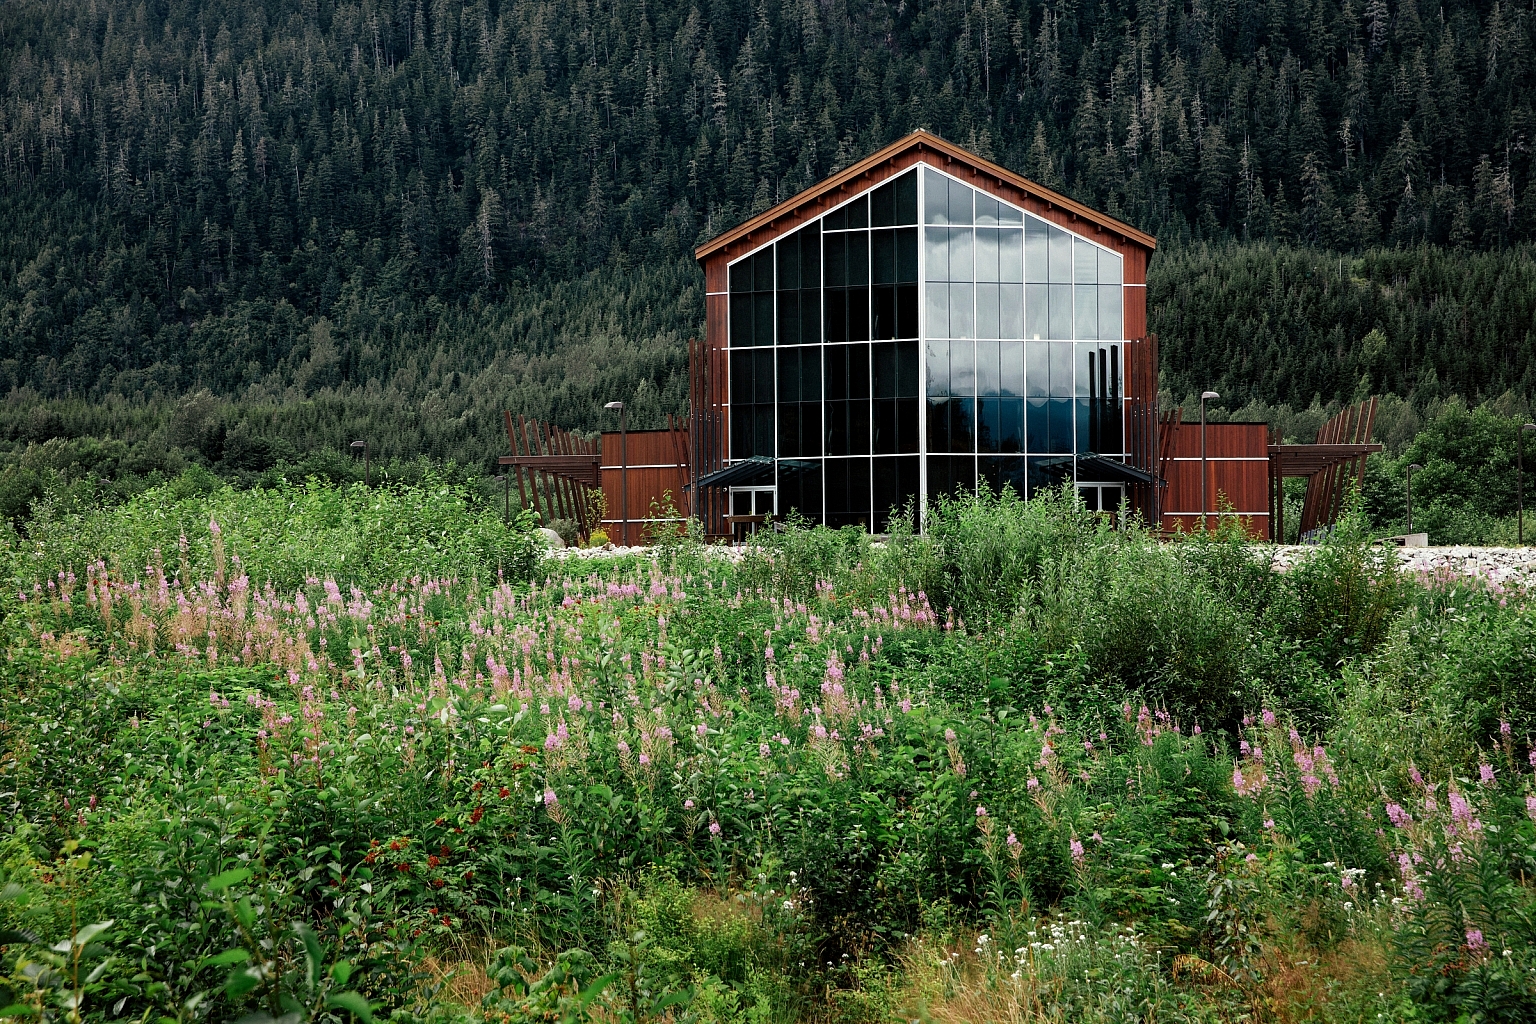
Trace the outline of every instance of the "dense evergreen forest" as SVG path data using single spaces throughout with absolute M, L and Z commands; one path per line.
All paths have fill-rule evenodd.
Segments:
M 1233 403 L 1308 406 L 1390 391 L 1425 409 L 1456 394 L 1473 403 L 1536 386 L 1536 159 L 1536 18 L 1528 5 L 1484 0 L 1188 0 L 820 0 L 771 4 L 741 0 L 13 0 L 0 8 L 0 393 L 10 392 L 0 428 L 14 446 L 79 435 L 160 441 L 214 464 L 253 469 L 366 432 L 388 456 L 484 461 L 496 446 L 501 407 L 593 430 L 603 401 L 625 396 L 642 426 L 684 407 L 685 339 L 702 328 L 701 280 L 689 254 L 696 243 L 921 125 L 1160 236 L 1151 276 L 1151 325 L 1165 340 L 1165 386 L 1174 400 L 1214 385 Z

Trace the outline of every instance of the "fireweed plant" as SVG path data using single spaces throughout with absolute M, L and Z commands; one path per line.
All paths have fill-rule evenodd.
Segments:
M 887 541 L 798 526 L 728 555 L 686 536 L 626 559 L 536 561 L 525 518 L 509 526 L 450 488 L 333 491 L 315 486 L 136 501 L 6 536 L 0 733 L 0 918 L 5 1014 L 56 1019 L 872 1020 L 1406 1019 L 1528 1020 L 1536 1003 L 1536 810 L 1528 681 L 1536 677 L 1531 596 L 1462 580 L 1402 580 L 1352 525 L 1286 575 L 1232 532 L 1159 544 L 1054 497 L 989 496 L 939 505 L 922 536 L 900 530 Z

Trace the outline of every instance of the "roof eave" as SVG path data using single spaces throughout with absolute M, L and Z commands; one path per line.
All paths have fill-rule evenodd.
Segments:
M 928 147 L 936 152 L 968 164 L 978 171 L 1010 184 L 1026 193 L 1121 235 L 1127 240 L 1151 250 L 1156 248 L 1155 237 L 988 161 L 924 130 L 919 129 L 780 203 L 706 242 L 695 250 L 696 260 L 700 261 L 740 239 L 752 235 L 805 204 L 863 175 L 873 168 L 913 147 Z

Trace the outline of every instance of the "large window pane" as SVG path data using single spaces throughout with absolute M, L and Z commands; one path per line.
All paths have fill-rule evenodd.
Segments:
M 815 403 L 801 403 L 798 407 L 800 412 L 801 424 L 801 455 L 806 456 L 820 456 L 823 452 L 822 405 Z
M 975 409 L 976 399 L 971 397 L 953 397 L 949 400 L 950 416 L 950 450 L 954 452 L 975 452 Z
M 975 194 L 973 189 L 955 180 L 949 180 L 949 224 L 954 225 L 968 225 L 973 223 L 973 202 Z
M 893 344 L 876 344 L 871 347 L 872 396 L 878 399 L 894 399 L 897 395 L 897 346 Z
M 977 451 L 984 453 L 995 453 L 1001 451 L 1001 398 L 979 398 L 977 409 Z
M 779 291 L 777 295 L 778 307 L 778 330 L 777 341 L 779 345 L 794 345 L 800 343 L 801 313 L 800 309 L 801 293 L 797 291 Z
M 932 225 L 944 225 L 949 223 L 948 208 L 948 179 L 934 170 L 924 168 L 924 223 Z
M 1073 375 L 1073 345 L 1069 342 L 1052 342 L 1050 346 L 1050 378 L 1049 395 L 1053 398 L 1067 398 L 1074 397 Z
M 979 282 L 999 281 L 999 231 L 991 229 L 977 228 L 975 234 L 975 280 Z
M 1023 415 L 1024 403 L 1022 399 L 1003 398 L 999 400 L 1000 415 L 999 419 L 998 450 L 1002 452 L 1022 452 L 1024 448 Z
M 1016 341 L 1002 341 L 999 346 L 1000 361 L 999 391 L 1003 396 L 1024 397 L 1024 343 Z
M 976 373 L 975 368 L 975 344 L 971 342 L 961 342 L 957 341 L 950 344 L 950 371 L 949 392 L 952 397 L 975 396 Z
M 1074 337 L 1080 340 L 1093 340 L 1098 338 L 1098 288 L 1095 284 L 1074 287 Z
M 975 326 L 973 304 L 973 294 L 974 286 L 970 284 L 951 283 L 948 287 L 949 291 L 949 309 L 951 338 L 975 338 Z
M 977 284 L 976 289 L 976 333 L 978 338 L 999 338 L 999 284 Z
M 730 267 L 729 274 L 729 292 L 734 293 L 743 293 L 752 291 L 752 260 L 748 258 L 737 262 Z
M 824 290 L 825 304 L 825 340 L 830 343 L 839 343 L 847 340 L 847 290 L 840 288 L 828 288 Z
M 824 236 L 825 257 L 824 261 L 825 283 L 827 287 L 840 287 L 847 284 L 847 244 L 848 236 L 844 234 L 829 234 Z
M 999 280 L 1005 282 L 1023 282 L 1023 233 L 1018 229 L 1003 229 L 998 232 L 999 244 Z
M 997 226 L 999 222 L 1000 203 L 997 199 L 984 193 L 977 192 L 975 202 L 975 221 L 978 226 Z
M 780 349 L 778 365 L 778 402 L 783 403 L 796 403 L 801 401 L 800 386 L 800 360 L 803 349 Z
M 1000 203 L 999 223 L 1004 226 L 1020 226 L 1023 222 L 1023 215 L 1021 210 L 1006 203 Z
M 894 181 L 884 184 L 874 189 L 870 195 L 870 209 L 871 227 L 883 227 L 895 225 L 895 206 Z
M 1120 255 L 1108 249 L 1100 248 L 1098 252 L 1098 283 L 1103 284 L 1122 284 L 1122 259 Z
M 869 267 L 868 232 L 850 232 L 847 236 L 847 283 L 851 286 L 867 285 L 869 281 Z
M 1048 397 L 1050 380 L 1049 370 L 1050 360 L 1049 342 L 1025 342 L 1026 373 L 1025 377 L 1026 397 Z
M 876 340 L 886 340 L 896 337 L 896 288 L 892 285 L 880 285 L 872 288 L 872 337 Z
M 1050 321 L 1049 284 L 1030 284 L 1025 286 L 1025 324 L 1024 337 L 1028 339 L 1047 339 L 1050 335 Z
M 976 345 L 976 379 L 977 395 L 984 397 L 995 397 L 999 395 L 1001 387 L 1000 346 L 998 342 L 978 341 Z
M 895 230 L 878 230 L 871 233 L 871 246 L 872 284 L 891 284 L 896 282 Z
M 848 341 L 867 341 L 869 337 L 870 291 L 868 287 L 848 288 L 847 306 L 848 310 Z
M 859 197 L 846 205 L 847 225 L 850 229 L 857 228 L 867 228 L 869 224 L 869 216 L 868 195 Z
M 1061 399 L 1053 398 L 1047 401 L 1050 434 L 1048 452 L 1055 454 L 1070 454 L 1073 449 L 1073 414 L 1075 402 L 1069 398 Z
M 1074 273 L 1074 281 L 1078 284 L 1096 284 L 1098 280 L 1098 258 L 1099 248 L 1092 243 L 1078 238 L 1075 242 L 1074 253 L 1075 266 Z
M 928 451 L 933 452 L 945 452 L 950 450 L 949 435 L 949 399 L 939 397 L 927 399 L 928 421 Z
M 802 288 L 818 288 L 821 284 L 821 223 L 818 219 L 796 233 L 801 242 L 800 283 Z
M 760 292 L 754 293 L 754 344 L 761 346 L 773 345 L 774 309 L 774 296 L 772 291 Z
M 1073 301 L 1073 286 L 1052 284 L 1050 288 L 1050 327 L 1049 338 L 1054 339 L 1072 339 Z
M 926 277 L 928 281 L 944 281 L 949 279 L 948 258 L 948 229 L 941 227 L 927 227 L 924 232 L 924 252 Z
M 790 238 L 780 241 L 775 247 L 778 262 L 777 285 L 778 289 L 797 289 L 801 287 L 800 276 L 800 264 L 801 248 L 797 237 L 791 236 Z
M 917 176 L 915 171 L 905 174 L 896 180 L 896 224 L 901 225 L 914 225 L 918 223 L 917 208 Z
M 820 289 L 806 289 L 801 291 L 800 313 L 801 319 L 800 340 L 806 344 L 812 344 L 818 341 L 822 335 L 821 303 L 822 297 Z
M 729 296 L 730 310 L 730 322 L 729 343 L 730 347 L 748 347 L 752 346 L 753 326 L 753 304 L 751 292 L 738 294 L 734 293 Z
M 949 343 L 945 341 L 935 341 L 931 340 L 926 343 L 927 394 L 931 397 L 946 397 L 949 393 Z
M 1047 398 L 1030 398 L 1026 404 L 1027 426 L 1027 451 L 1034 453 L 1044 453 L 1049 451 L 1049 420 L 1047 414 Z
M 1120 285 L 1102 285 L 1098 286 L 1098 298 L 1099 338 L 1109 340 L 1123 340 L 1122 289 Z
M 1018 339 L 1024 337 L 1023 309 L 1023 286 L 1018 284 L 1001 284 L 999 288 L 999 300 L 998 337 L 1006 339 Z
M 1024 228 L 1025 240 L 1025 281 L 1033 283 L 1049 283 L 1049 226 L 1042 220 L 1032 217 L 1026 217 Z
M 959 282 L 969 282 L 974 280 L 973 247 L 973 228 L 951 228 L 949 232 L 948 248 L 949 280 Z
M 1073 279 L 1073 238 L 1069 233 L 1053 226 L 1049 226 L 1049 245 L 1050 279 L 1051 283 L 1071 283 Z
M 946 338 L 950 337 L 948 285 L 942 283 L 926 285 L 927 325 L 926 334 L 932 338 Z
M 770 415 L 775 396 L 774 379 L 774 351 L 770 349 L 760 349 L 753 354 L 755 362 L 754 371 L 754 399 L 756 403 L 769 406 Z
M 918 286 L 914 284 L 897 285 L 896 298 L 896 337 L 901 338 L 915 338 L 919 335 L 918 324 Z
M 916 398 L 920 393 L 918 343 L 914 341 L 905 341 L 897 344 L 897 393 L 898 397 Z

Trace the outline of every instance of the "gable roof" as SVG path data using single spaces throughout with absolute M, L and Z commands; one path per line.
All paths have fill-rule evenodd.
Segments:
M 982 176 L 988 176 L 1009 184 L 1027 195 L 1123 236 L 1126 240 L 1152 250 L 1156 245 L 1155 237 L 1012 172 L 922 129 L 921 128 L 714 238 L 695 249 L 695 258 L 700 261 L 737 240 L 769 227 L 776 221 L 791 214 L 805 204 L 827 193 L 835 191 L 889 160 L 912 149 L 927 150 L 967 165 Z

